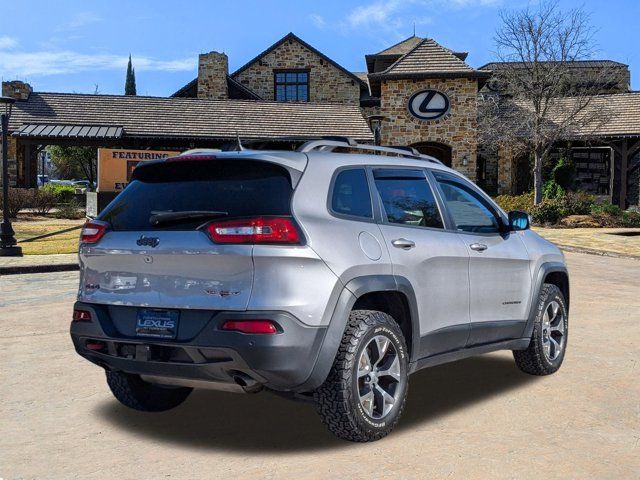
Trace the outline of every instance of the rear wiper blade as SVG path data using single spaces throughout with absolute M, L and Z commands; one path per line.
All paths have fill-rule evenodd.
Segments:
M 221 211 L 193 210 L 191 211 L 152 211 L 149 219 L 149 223 L 154 226 L 171 223 L 199 219 L 210 219 L 227 216 L 229 212 Z

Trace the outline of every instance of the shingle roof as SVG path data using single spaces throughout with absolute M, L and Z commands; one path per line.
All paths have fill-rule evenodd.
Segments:
M 619 67 L 628 67 L 628 65 L 618 62 L 610 60 L 580 60 L 576 61 L 567 62 L 567 65 L 571 68 L 600 67 L 610 67 L 614 66 Z M 495 71 L 508 68 L 524 68 L 526 64 L 525 62 L 490 62 L 478 68 L 478 70 L 486 70 Z M 540 62 L 543 63 L 558 63 L 556 62 Z
M 378 56 L 379 55 L 403 55 L 411 50 L 421 42 L 424 39 L 414 35 L 383 50 L 372 55 Z
M 577 115 L 579 127 L 575 128 L 570 132 L 570 136 L 581 137 L 590 136 L 613 138 L 618 137 L 640 137 L 640 91 L 623 93 L 599 95 L 591 99 L 584 111 Z M 575 112 L 575 108 L 570 104 L 577 101 L 575 97 L 565 97 L 557 100 L 552 107 L 550 117 L 552 123 L 562 124 L 567 112 Z M 532 111 L 531 103 L 515 100 L 513 105 L 515 106 L 517 115 L 521 118 L 523 109 Z M 589 119 L 583 122 L 579 119 Z M 604 118 L 604 122 L 598 121 Z
M 33 92 L 27 101 L 15 102 L 10 122 L 10 131 L 14 132 L 24 125 L 33 124 L 123 127 L 123 137 L 206 139 L 224 139 L 235 138 L 236 134 L 248 139 L 307 139 L 330 135 L 349 136 L 362 141 L 373 141 L 373 134 L 357 105 L 306 103 L 287 103 L 271 101 L 236 100 L 210 100 L 206 99 L 49 93 Z
M 484 77 L 488 76 L 489 72 L 481 72 L 472 68 L 463 61 L 450 50 L 440 45 L 432 39 L 423 39 L 416 46 L 401 57 L 392 65 L 382 72 L 371 74 L 380 77 L 409 77 L 438 75 L 480 77 Z

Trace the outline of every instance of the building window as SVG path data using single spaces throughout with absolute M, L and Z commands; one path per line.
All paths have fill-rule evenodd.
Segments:
M 275 72 L 275 100 L 280 101 L 292 101 L 309 102 L 309 71 L 284 71 L 282 72 Z

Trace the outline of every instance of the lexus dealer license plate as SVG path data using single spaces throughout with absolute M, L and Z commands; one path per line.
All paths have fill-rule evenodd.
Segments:
M 174 339 L 176 336 L 178 325 L 179 312 L 175 310 L 145 309 L 139 309 L 137 314 L 136 331 L 137 336 L 151 337 L 169 339 Z

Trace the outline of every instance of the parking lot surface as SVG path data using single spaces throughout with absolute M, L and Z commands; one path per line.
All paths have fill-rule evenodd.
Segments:
M 180 407 L 167 413 L 145 414 L 126 409 L 109 394 L 102 371 L 75 354 L 67 331 L 77 283 L 77 272 L 0 276 L 0 479 L 193 478 L 221 479 L 262 478 L 282 479 L 349 478 L 463 478 L 467 479 L 504 478 L 640 478 L 640 260 L 568 253 L 572 289 L 568 349 L 564 365 L 556 375 L 540 378 L 519 373 L 509 352 L 499 352 L 424 370 L 411 377 L 408 403 L 398 427 L 387 439 L 371 444 L 353 444 L 336 439 L 326 431 L 310 405 L 292 402 L 267 393 L 252 395 L 197 391 Z

